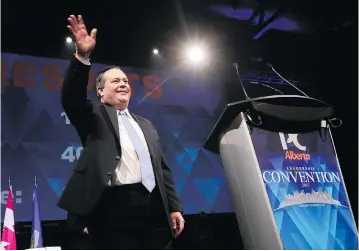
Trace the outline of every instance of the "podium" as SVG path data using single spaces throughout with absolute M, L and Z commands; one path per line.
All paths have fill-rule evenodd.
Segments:
M 239 101 L 234 103 L 227 104 L 207 139 L 205 148 L 215 153 L 219 153 L 224 167 L 236 217 L 245 249 L 275 250 L 280 249 L 315 250 L 324 249 L 358 249 L 358 233 L 349 201 L 336 153 L 330 129 L 327 121 L 333 118 L 334 111 L 331 106 L 319 100 L 304 96 L 290 95 L 275 95 Z

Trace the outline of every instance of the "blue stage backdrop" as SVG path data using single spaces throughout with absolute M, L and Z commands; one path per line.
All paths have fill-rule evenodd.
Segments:
M 8 180 L 10 176 L 14 194 L 15 221 L 26 221 L 32 218 L 32 193 L 34 177 L 36 175 L 39 188 L 39 204 L 42 220 L 52 220 L 65 219 L 66 213 L 55 206 L 75 163 L 81 152 L 81 145 L 76 132 L 69 122 L 61 106 L 59 95 L 65 72 L 69 64 L 68 60 L 34 57 L 2 53 L 2 74 L 1 139 L 2 143 L 1 174 L 1 196 L 3 213 L 7 197 Z M 202 149 L 206 137 L 210 131 L 224 105 L 217 90 L 213 89 L 214 80 L 183 75 L 171 76 L 165 73 L 124 67 L 123 69 L 129 77 L 133 92 L 130 106 L 130 110 L 151 120 L 155 125 L 160 135 L 165 156 L 173 171 L 175 180 L 186 214 L 197 213 L 202 210 L 208 213 L 231 212 L 232 207 L 224 173 L 219 156 Z M 94 79 L 97 73 L 104 65 L 94 64 L 90 75 L 89 86 L 89 97 L 96 98 L 94 91 Z M 154 90 L 155 86 L 164 83 L 160 88 Z
M 254 129 L 251 136 L 258 160 L 262 176 L 278 230 L 284 249 L 297 250 L 358 250 L 358 239 L 357 230 L 338 161 L 329 130 L 323 130 L 321 134 L 317 132 L 302 134 L 289 134 L 277 133 Z

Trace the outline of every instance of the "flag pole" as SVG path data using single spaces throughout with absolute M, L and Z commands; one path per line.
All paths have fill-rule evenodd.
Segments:
M 43 248 L 43 237 L 42 232 L 40 215 L 39 211 L 37 182 L 37 178 L 35 175 L 34 180 L 33 199 L 33 212 L 32 229 L 31 234 L 30 249 L 37 248 Z
M 3 227 L 2 232 L 0 247 L 1 249 L 10 250 L 17 250 L 16 245 L 16 230 L 14 216 L 13 203 L 12 198 L 13 200 L 13 195 L 11 185 L 11 180 L 9 175 L 9 192 L 6 204 L 4 219 L 4 223 Z

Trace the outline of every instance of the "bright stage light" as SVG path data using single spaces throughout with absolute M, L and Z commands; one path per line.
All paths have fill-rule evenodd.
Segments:
M 187 56 L 188 60 L 189 60 L 194 63 L 198 63 L 202 61 L 203 61 L 205 55 L 203 49 L 198 46 L 194 46 L 189 48 L 188 48 L 187 52 Z
M 159 50 L 155 48 L 154 50 L 153 48 L 153 52 L 156 56 L 159 52 Z
M 72 42 L 72 38 L 71 37 L 67 37 L 66 39 L 66 43 L 71 44 Z

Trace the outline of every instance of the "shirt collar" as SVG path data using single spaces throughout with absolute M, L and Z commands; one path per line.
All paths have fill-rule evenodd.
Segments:
M 124 112 L 127 116 L 130 116 L 128 109 L 127 108 L 123 110 L 117 110 L 117 115 L 120 115 L 120 112 Z

